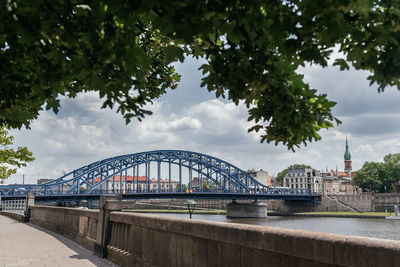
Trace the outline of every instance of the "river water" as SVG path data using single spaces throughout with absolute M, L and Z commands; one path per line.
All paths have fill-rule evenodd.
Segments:
M 248 219 L 232 219 L 226 218 L 226 215 L 212 215 L 194 214 L 193 219 L 207 220 L 212 221 L 219 221 L 231 223 L 235 223 L 256 225 L 277 227 L 301 230 L 307 230 L 317 232 L 335 233 L 348 235 L 370 237 L 380 238 L 396 240 L 400 240 L 400 220 L 373 219 L 359 218 L 341 218 L 319 217 L 290 217 L 270 216 L 266 218 Z M 182 218 L 189 218 L 189 214 L 153 214 L 156 215 L 170 216 Z

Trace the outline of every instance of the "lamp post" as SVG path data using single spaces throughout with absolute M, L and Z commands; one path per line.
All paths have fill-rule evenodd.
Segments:
M 82 200 L 80 203 L 82 207 L 87 208 L 88 206 L 88 201 L 86 200 Z
M 190 219 L 192 218 L 192 214 L 194 210 L 197 203 L 196 201 L 192 200 L 188 200 L 183 204 L 187 205 L 190 217 Z

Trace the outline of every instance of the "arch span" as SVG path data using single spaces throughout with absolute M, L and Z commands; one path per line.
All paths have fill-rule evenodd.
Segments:
M 235 193 L 262 194 L 276 191 L 276 189 L 261 183 L 243 170 L 232 164 L 218 158 L 197 152 L 178 150 L 157 150 L 113 157 L 95 162 L 77 169 L 54 180 L 38 186 L 28 186 L 22 189 L 28 191 L 34 191 L 39 194 L 50 195 L 72 194 L 135 193 L 149 193 L 153 192 L 162 193 L 183 192 L 187 191 L 194 192 Z M 291 189 L 284 193 L 311 193 L 307 190 L 299 190 Z M 20 187 L 8 187 L 8 192 L 22 191 Z

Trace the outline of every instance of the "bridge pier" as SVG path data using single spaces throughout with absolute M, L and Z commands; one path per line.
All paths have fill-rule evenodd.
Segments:
M 267 217 L 267 206 L 266 204 L 255 201 L 252 203 L 239 203 L 234 200 L 232 202 L 227 205 L 227 217 L 230 218 L 263 218 Z
M 109 219 L 110 215 L 112 211 L 122 211 L 122 195 L 111 195 L 109 196 L 101 196 L 99 202 L 99 213 L 97 226 L 96 241 L 94 245 L 94 251 L 96 255 L 106 259 L 108 251 L 107 248 L 110 241 L 111 231 L 111 225 Z

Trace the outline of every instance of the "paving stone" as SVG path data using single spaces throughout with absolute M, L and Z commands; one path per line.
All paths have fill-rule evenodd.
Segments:
M 98 257 L 88 250 L 76 243 L 63 236 L 28 223 L 24 223 L 16 221 L 8 217 L 0 215 L 0 266 L 52 266 L 50 267 L 59 266 L 118 266 L 112 262 Z

